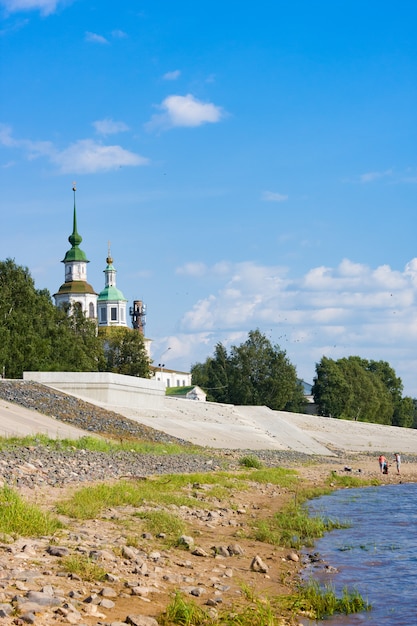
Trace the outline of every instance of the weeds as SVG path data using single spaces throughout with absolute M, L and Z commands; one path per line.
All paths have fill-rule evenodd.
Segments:
M 0 437 L 0 450 L 11 448 L 34 446 L 43 446 L 53 450 L 85 450 L 105 453 L 124 452 L 130 452 L 138 454 L 154 454 L 158 455 L 167 454 L 202 454 L 203 450 L 197 446 L 183 445 L 172 443 L 163 443 L 140 441 L 136 439 L 116 440 L 99 437 L 86 436 L 75 439 L 53 439 L 41 434 L 23 437 Z
M 36 506 L 24 502 L 17 492 L 6 485 L 0 489 L 0 533 L 30 537 L 35 537 L 45 535 L 51 535 L 64 525 L 56 518 L 49 514 L 44 512 Z
M 78 576 L 83 580 L 89 582 L 104 581 L 106 578 L 106 570 L 104 569 L 91 559 L 84 555 L 72 555 L 63 558 L 62 563 L 63 570 L 71 574 L 74 574 Z
M 154 510 L 152 511 L 145 511 L 136 513 L 137 517 L 144 521 L 145 530 L 150 533 L 156 536 L 162 534 L 165 536 L 169 543 L 173 544 L 178 538 L 178 537 L 186 532 L 187 528 L 186 524 L 179 518 L 175 515 L 169 512 L 161 510 Z
M 239 459 L 239 464 L 243 467 L 249 468 L 260 469 L 263 467 L 263 463 L 261 462 L 259 458 L 254 455 L 248 455 L 244 456 Z
M 343 589 L 342 597 L 338 598 L 333 587 L 328 585 L 322 587 L 315 581 L 311 581 L 306 585 L 301 587 L 292 605 L 292 610 L 301 611 L 317 619 L 321 619 L 336 614 L 351 614 L 370 610 L 371 606 L 362 597 L 356 590 Z
M 336 521 L 319 517 L 309 517 L 308 512 L 303 505 L 291 504 L 275 514 L 270 518 L 265 520 L 260 520 L 255 523 L 255 538 L 260 541 L 295 549 L 299 549 L 303 546 L 312 546 L 317 538 L 323 537 L 324 533 L 334 529 L 346 527 L 346 525 Z
M 161 626 L 169 626 L 172 624 L 183 626 L 207 626 L 214 623 L 210 617 L 209 613 L 199 606 L 192 600 L 186 600 L 178 591 L 160 619 Z

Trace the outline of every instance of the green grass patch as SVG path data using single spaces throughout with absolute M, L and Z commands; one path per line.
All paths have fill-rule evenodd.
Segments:
M 296 595 L 288 598 L 290 607 L 292 612 L 308 614 L 311 618 L 318 619 L 322 619 L 337 614 L 343 614 L 347 615 L 371 610 L 371 606 L 368 602 L 364 600 L 357 590 L 349 590 L 344 587 L 341 598 L 337 596 L 333 587 L 329 585 L 322 587 L 315 581 L 311 581 L 306 585 L 301 587 Z
M 314 517 L 310 517 L 305 505 L 292 502 L 268 519 L 257 520 L 254 525 L 254 535 L 257 540 L 275 545 L 291 548 L 299 549 L 303 546 L 312 546 L 317 538 L 323 537 L 324 533 L 335 529 L 347 527 L 345 523 L 318 516 Z
M 239 460 L 239 464 L 243 467 L 249 468 L 260 469 L 263 467 L 263 464 L 259 458 L 254 455 L 248 455 L 241 457 Z
M 52 450 L 83 450 L 107 453 L 122 452 L 131 452 L 139 454 L 154 454 L 158 455 L 169 454 L 202 454 L 203 449 L 196 446 L 184 445 L 173 443 L 162 443 L 142 441 L 135 439 L 120 440 L 89 436 L 81 437 L 77 439 L 54 439 L 44 435 L 41 434 L 37 435 L 22 437 L 0 437 L 0 450 L 23 447 L 40 446 L 46 447 Z
M 144 521 L 144 530 L 156 536 L 163 533 L 170 544 L 174 544 L 182 534 L 186 534 L 187 526 L 179 517 L 169 512 L 162 510 L 155 510 L 151 511 L 142 511 L 135 514 L 135 516 Z
M 96 563 L 96 562 L 84 555 L 72 555 L 63 558 L 61 562 L 62 567 L 65 572 L 79 576 L 83 580 L 89 582 L 104 581 L 106 578 L 106 570 Z
M 293 488 L 298 483 L 299 479 L 296 471 L 279 467 L 267 468 L 257 469 L 253 471 L 239 473 L 239 477 L 243 479 L 265 484 L 270 483 L 284 488 Z
M 35 537 L 46 535 L 53 535 L 55 531 L 63 527 L 63 524 L 55 517 L 36 506 L 25 502 L 16 491 L 7 486 L 3 486 L 0 490 L 0 533 L 5 534 L 18 536 Z
M 327 479 L 327 483 L 339 488 L 358 488 L 368 486 L 378 486 L 382 483 L 378 478 L 366 479 L 361 477 L 353 476 L 346 474 L 340 475 L 333 471 Z
M 195 495 L 206 492 L 198 490 L 198 486 L 208 484 L 216 487 L 237 486 L 241 483 L 230 474 L 225 472 L 214 473 L 176 474 L 159 476 L 146 480 L 121 480 L 112 484 L 104 483 L 97 485 L 84 487 L 78 490 L 67 500 L 58 504 L 57 509 L 59 513 L 78 519 L 90 519 L 100 517 L 102 511 L 108 508 L 129 505 L 135 507 L 146 505 L 154 506 L 159 505 L 165 506 L 174 505 L 195 508 L 202 505 Z M 210 508 L 210 502 L 205 502 L 205 507 Z
M 167 607 L 163 615 L 159 619 L 160 626 L 170 626 L 174 624 L 182 626 L 205 626 L 214 623 L 210 617 L 209 613 L 204 609 L 199 606 L 192 600 L 185 599 L 181 593 L 177 592 L 172 600 Z

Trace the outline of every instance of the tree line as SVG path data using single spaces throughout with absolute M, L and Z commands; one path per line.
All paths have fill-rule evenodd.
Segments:
M 54 306 L 48 290 L 38 290 L 27 268 L 19 266 L 11 259 L 0 262 L 0 373 L 9 378 L 21 378 L 24 371 L 106 371 L 148 378 L 151 376 L 151 363 L 147 355 L 142 334 L 129 328 L 120 328 L 98 329 L 95 321 L 86 318 L 78 306 L 70 310 Z
M 0 263 L 0 373 L 9 378 L 21 378 L 24 371 L 105 371 L 148 378 L 152 375 L 151 362 L 146 352 L 143 335 L 129 328 L 106 328 L 97 330 L 96 322 L 85 317 L 77 306 L 71 309 L 57 308 L 47 290 L 38 290 L 27 268 L 19 266 L 10 258 Z M 191 369 L 193 382 L 205 390 L 209 401 L 239 405 L 263 405 L 275 410 L 305 412 L 306 402 L 302 382 L 298 379 L 296 369 L 284 351 L 257 329 L 249 331 L 247 340 L 227 350 L 223 344 L 217 343 L 213 354 L 202 363 L 195 363 Z M 355 356 L 334 360 L 323 356 L 317 365 L 312 391 L 318 414 L 338 418 L 417 428 L 417 400 L 403 396 L 403 383 L 386 361 L 371 361 Z

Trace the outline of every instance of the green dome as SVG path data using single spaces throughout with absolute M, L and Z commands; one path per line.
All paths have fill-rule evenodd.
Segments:
M 106 286 L 100 293 L 97 300 L 101 302 L 106 301 L 127 301 L 124 296 L 122 292 L 117 288 L 113 286 Z
M 70 281 L 61 285 L 56 295 L 63 294 L 94 294 L 96 293 L 91 285 L 84 281 Z

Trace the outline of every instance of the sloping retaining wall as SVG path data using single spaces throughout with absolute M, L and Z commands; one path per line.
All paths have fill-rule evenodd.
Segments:
M 145 408 L 162 408 L 165 400 L 165 386 L 163 382 L 105 372 L 23 372 L 23 380 L 36 382 L 67 393 L 91 402 L 112 407 Z

